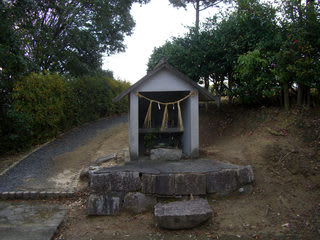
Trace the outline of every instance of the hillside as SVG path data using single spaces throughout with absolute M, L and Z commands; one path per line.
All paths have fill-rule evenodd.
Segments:
M 211 109 L 207 113 L 201 112 L 200 135 L 201 155 L 211 157 L 223 161 L 243 165 L 249 164 L 253 167 L 256 179 L 253 194 L 247 197 L 243 197 L 226 200 L 217 200 L 213 206 L 217 214 L 216 220 L 218 232 L 230 232 L 241 235 L 245 234 L 254 235 L 273 233 L 281 235 L 282 233 L 306 236 L 302 239 L 313 239 L 320 236 L 319 224 L 320 220 L 320 204 L 319 200 L 320 188 L 320 161 L 319 157 L 320 137 L 320 118 L 319 111 L 300 109 L 294 109 L 289 112 L 276 108 L 269 108 L 247 109 L 240 107 L 224 107 L 221 112 Z
M 133 215 L 123 212 L 118 216 L 86 217 L 86 194 L 68 203 L 70 211 L 56 239 L 88 239 L 89 235 L 93 239 L 257 239 L 320 239 L 320 199 L 320 171 L 319 146 L 320 112 L 315 110 L 294 109 L 290 112 L 286 112 L 278 108 L 267 108 L 247 109 L 242 107 L 224 106 L 221 111 L 217 111 L 212 105 L 206 113 L 202 108 L 200 114 L 200 138 L 201 156 L 242 165 L 250 164 L 253 168 L 256 179 L 252 193 L 247 195 L 236 195 L 226 198 L 209 197 L 209 202 L 214 212 L 214 216 L 212 222 L 193 230 L 177 231 L 162 230 L 155 227 L 152 213 Z M 126 134 L 128 129 L 123 129 L 114 136 Z

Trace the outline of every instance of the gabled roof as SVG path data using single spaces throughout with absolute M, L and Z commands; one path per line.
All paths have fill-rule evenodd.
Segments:
M 209 101 L 211 100 L 216 101 L 217 99 L 216 95 L 215 97 L 205 89 L 200 86 L 195 82 L 185 75 L 173 67 L 169 64 L 163 59 L 155 66 L 155 68 L 154 69 L 141 79 L 126 90 L 113 99 L 113 102 L 117 102 L 127 95 L 131 92 L 135 90 L 157 73 L 162 70 L 165 69 L 175 75 L 179 78 L 192 86 L 198 90 L 203 99 L 201 100 L 205 100 Z

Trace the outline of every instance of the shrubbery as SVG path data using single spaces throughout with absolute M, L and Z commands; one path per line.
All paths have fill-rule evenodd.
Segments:
M 57 73 L 32 73 L 20 79 L 14 86 L 11 98 L 11 104 L 8 108 L 5 114 L 2 115 L 0 132 L 1 139 L 0 146 L 0 154 L 10 151 L 19 151 L 29 147 L 33 144 L 41 143 L 57 135 L 61 132 L 74 126 L 106 116 L 117 113 L 126 112 L 128 107 L 127 99 L 123 99 L 120 103 L 113 103 L 112 99 L 129 86 L 129 83 L 115 80 L 107 76 L 102 74 L 94 76 L 83 76 L 79 78 L 66 79 Z
M 70 92 L 68 100 L 69 101 L 68 108 L 68 113 L 74 115 L 68 119 L 72 119 L 77 122 L 71 124 L 78 124 L 96 119 L 100 117 L 106 116 L 111 114 L 124 112 L 127 111 L 127 101 L 123 101 L 120 103 L 113 103 L 112 100 L 117 95 L 129 86 L 129 84 L 125 82 L 115 80 L 103 75 L 96 76 L 86 76 L 78 78 L 73 79 L 69 82 Z
M 67 81 L 56 73 L 52 74 L 51 73 L 41 74 L 33 73 L 23 78 L 15 84 L 12 95 L 13 105 L 14 112 L 25 114 L 29 120 L 32 131 L 32 137 L 36 143 L 56 135 L 62 128 L 62 121 L 64 117 L 64 110 L 66 102 L 65 97 L 68 93 L 68 86 Z

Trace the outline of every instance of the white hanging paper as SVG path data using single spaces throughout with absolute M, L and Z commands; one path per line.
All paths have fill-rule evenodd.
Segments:
M 173 110 L 175 110 L 175 109 L 174 105 L 176 104 L 173 104 Z
M 161 109 L 160 104 L 158 102 L 158 107 L 160 111 Z

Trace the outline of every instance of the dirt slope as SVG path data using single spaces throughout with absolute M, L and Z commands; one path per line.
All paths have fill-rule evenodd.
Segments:
M 274 108 L 247 109 L 231 108 L 219 113 L 212 111 L 208 116 L 202 115 L 201 124 L 201 141 L 202 154 L 227 162 L 243 165 L 249 164 L 253 167 L 256 179 L 253 194 L 246 197 L 236 197 L 227 200 L 223 199 L 214 202 L 213 207 L 217 213 L 215 220 L 217 226 L 217 232 L 224 233 L 231 233 L 241 236 L 245 235 L 257 238 L 264 236 L 288 236 L 288 239 L 320 239 L 320 161 L 319 157 L 320 135 L 320 114 L 313 111 L 295 110 L 287 112 Z M 210 126 L 208 132 L 206 126 Z
M 214 211 L 212 222 L 193 230 L 183 231 L 172 231 L 160 230 L 156 227 L 151 213 L 137 215 L 133 216 L 123 212 L 118 216 L 96 217 L 86 217 L 86 193 L 73 201 L 67 202 L 70 210 L 64 224 L 55 239 L 311 239 L 320 239 L 320 161 L 319 156 L 320 138 L 320 113 L 315 111 L 295 110 L 288 112 L 273 108 L 246 109 L 238 107 L 229 107 L 225 106 L 221 112 L 212 107 L 207 113 L 200 111 L 200 138 L 201 156 L 241 165 L 250 165 L 254 168 L 255 180 L 253 193 L 248 195 L 237 195 L 223 199 L 209 197 L 209 201 Z M 118 130 L 114 137 L 117 138 L 117 134 L 125 135 L 127 129 L 123 128 Z M 121 140 L 117 139 L 118 144 L 122 145 Z M 111 141 L 113 136 L 109 136 L 108 140 Z

